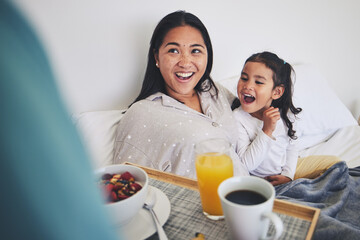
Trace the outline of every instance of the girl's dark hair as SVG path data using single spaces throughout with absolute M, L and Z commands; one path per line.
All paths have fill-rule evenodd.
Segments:
M 295 131 L 293 129 L 293 124 L 290 120 L 288 116 L 289 109 L 295 116 L 303 110 L 300 108 L 296 108 L 293 104 L 292 100 L 293 90 L 292 73 L 296 74 L 295 73 L 291 65 L 280 58 L 275 54 L 270 52 L 266 52 L 258 53 L 254 54 L 245 61 L 245 65 L 248 62 L 257 62 L 262 63 L 273 71 L 274 88 L 283 85 L 284 87 L 284 92 L 282 96 L 278 99 L 272 101 L 272 107 L 279 108 L 281 117 L 285 122 L 285 123 L 288 128 L 288 136 L 292 139 L 298 139 L 295 135 Z
M 198 92 L 208 91 L 213 88 L 215 89 L 215 94 L 217 97 L 218 90 L 210 76 L 210 73 L 212 69 L 213 59 L 213 52 L 210 37 L 206 28 L 199 18 L 192 14 L 184 11 L 177 11 L 167 15 L 159 22 L 154 31 L 150 42 L 150 46 L 148 54 L 148 61 L 142 87 L 139 95 L 132 104 L 160 91 L 161 93 L 167 94 L 165 86 L 165 82 L 160 72 L 159 68 L 156 67 L 155 54 L 158 54 L 159 49 L 163 42 L 163 40 L 169 31 L 174 28 L 187 25 L 198 29 L 201 33 L 207 49 L 208 57 L 207 66 L 204 74 L 194 89 Z M 202 84 L 206 81 L 206 84 Z

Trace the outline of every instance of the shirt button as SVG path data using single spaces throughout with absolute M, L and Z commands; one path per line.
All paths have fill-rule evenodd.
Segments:
M 212 122 L 212 126 L 217 127 L 219 127 L 219 124 L 215 122 Z

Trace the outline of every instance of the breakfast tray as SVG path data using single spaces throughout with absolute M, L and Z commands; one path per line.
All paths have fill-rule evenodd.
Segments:
M 227 227 L 224 221 L 213 221 L 206 218 L 202 213 L 201 204 L 197 184 L 197 182 L 193 179 L 183 177 L 169 173 L 162 172 L 157 170 L 126 162 L 125 164 L 133 165 L 141 168 L 145 170 L 150 178 L 150 185 L 159 189 L 165 193 L 171 202 L 171 213 L 169 219 L 164 225 L 164 229 L 169 239 L 184 239 L 189 240 L 193 238 L 196 232 L 200 232 L 204 234 L 207 240 L 216 239 L 228 239 Z M 317 223 L 320 212 L 320 209 L 315 208 L 293 203 L 283 200 L 275 199 L 273 211 L 282 219 L 284 226 L 284 231 L 280 239 L 290 239 L 309 240 L 311 239 Z M 147 239 L 158 239 L 157 233 Z M 270 226 L 269 233 L 275 230 Z

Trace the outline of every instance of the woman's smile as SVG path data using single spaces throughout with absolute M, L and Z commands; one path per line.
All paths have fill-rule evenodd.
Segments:
M 180 82 L 186 82 L 190 80 L 191 80 L 191 78 L 194 74 L 194 72 L 178 72 L 176 73 L 175 74 L 177 78 L 178 78 Z

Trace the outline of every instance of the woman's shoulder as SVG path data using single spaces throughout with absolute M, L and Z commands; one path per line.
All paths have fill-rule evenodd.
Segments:
M 226 99 L 226 103 L 227 101 L 230 105 L 231 106 L 236 98 L 236 97 L 230 90 L 219 83 L 218 82 L 214 82 L 215 87 L 218 89 L 218 99 Z M 212 89 L 212 95 L 214 96 L 215 91 L 216 90 Z
M 161 93 L 156 93 L 144 99 L 138 101 L 134 103 L 130 106 L 126 112 L 135 113 L 133 112 L 139 113 L 144 112 L 142 111 L 146 110 L 150 107 L 154 105 L 154 102 L 158 99 L 162 98 L 163 94 Z
M 220 83 L 218 82 L 214 82 L 215 85 L 219 91 L 220 92 L 227 95 L 231 95 L 235 97 L 235 95 L 227 88 Z
M 124 111 L 124 114 L 121 120 L 121 121 L 124 125 L 125 121 L 126 123 L 130 121 L 131 122 L 135 120 L 133 119 L 143 119 L 143 118 L 146 114 L 148 112 L 149 108 L 151 105 L 151 101 L 145 99 L 136 102 L 131 105 L 128 109 Z
M 146 107 L 146 100 L 144 99 L 145 100 L 141 100 L 134 103 L 126 110 L 125 115 L 126 117 L 126 115 L 130 115 L 136 113 L 141 113 Z

